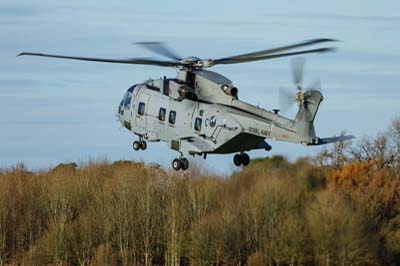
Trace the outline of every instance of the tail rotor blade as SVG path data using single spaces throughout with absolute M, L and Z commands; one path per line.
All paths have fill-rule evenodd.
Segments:
M 301 88 L 301 86 L 303 78 L 304 67 L 305 63 L 305 59 L 301 57 L 296 57 L 298 58 L 295 58 L 291 61 L 292 71 L 293 78 L 294 82 L 298 88 Z
M 316 80 L 312 83 L 312 84 L 308 86 L 306 90 L 308 91 L 309 90 L 314 90 L 318 91 L 322 93 L 322 90 L 321 81 L 322 80 L 318 79 Z
M 279 91 L 279 106 L 282 112 L 284 112 L 284 113 L 290 110 L 293 105 L 295 104 L 294 97 L 295 99 L 295 94 L 291 91 L 287 89 L 283 88 L 280 88 Z

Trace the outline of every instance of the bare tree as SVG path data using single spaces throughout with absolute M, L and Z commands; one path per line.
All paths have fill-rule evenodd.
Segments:
M 244 230 L 250 239 L 248 248 L 253 252 L 262 252 L 269 260 L 269 264 L 287 264 L 304 262 L 307 249 L 305 244 L 307 235 L 301 218 L 298 214 L 302 207 L 302 200 L 301 198 L 303 187 L 296 185 L 292 182 L 274 177 L 270 177 L 263 180 L 260 178 L 256 187 L 249 193 L 249 197 L 245 200 L 242 209 L 244 213 L 245 226 Z
M 317 163 L 321 166 L 329 166 L 335 168 L 333 169 L 338 169 L 344 164 L 350 160 L 351 156 L 348 152 L 352 144 L 352 140 L 347 140 L 343 141 L 336 142 L 330 147 L 324 146 L 322 150 L 318 154 L 316 158 Z M 346 132 L 342 132 L 341 135 L 344 136 Z
M 180 265 L 181 256 L 183 251 L 184 240 L 185 234 L 189 228 L 190 224 L 189 215 L 189 196 L 186 189 L 186 184 L 185 180 L 181 180 L 176 176 L 168 176 L 165 180 L 164 187 L 166 191 L 164 201 L 165 199 L 165 207 L 164 214 L 165 212 L 164 225 L 165 229 L 164 231 L 166 244 L 165 257 L 165 265 L 176 266 Z
M 308 234 L 305 224 L 304 218 L 299 216 L 294 213 L 289 213 L 286 217 L 282 217 L 280 221 L 277 225 L 275 229 L 271 232 L 274 236 L 271 238 L 274 240 L 271 246 L 271 255 L 276 263 L 276 265 L 288 265 L 292 266 L 297 265 L 306 265 L 310 261 L 310 257 L 311 252 L 309 243 Z
M 138 246 L 139 249 L 143 258 L 143 264 L 147 266 L 152 264 L 153 257 L 156 253 L 157 243 L 161 242 L 162 232 L 162 193 L 159 186 L 157 177 L 151 176 L 145 174 L 141 177 L 136 179 L 137 182 L 134 191 L 137 204 L 137 225 L 135 229 L 138 234 L 138 238 L 140 242 Z
M 10 226 L 9 221 L 9 205 L 7 201 L 7 196 L 6 191 L 3 191 L 3 188 L 7 188 L 6 187 L 3 181 L 4 177 L 0 174 L 0 265 L 5 265 L 8 254 L 7 249 L 7 241 L 8 231 Z
M 312 202 L 307 210 L 307 220 L 311 237 L 313 242 L 313 251 L 317 265 L 322 265 L 326 266 L 335 265 L 375 265 L 377 261 L 376 256 L 374 252 L 373 239 L 366 228 L 365 217 L 361 211 L 352 208 L 339 196 L 332 191 L 325 191 L 317 194 L 316 199 Z
M 135 188 L 138 180 L 130 173 L 134 171 L 140 173 L 142 170 L 142 166 L 129 166 L 123 166 L 115 172 L 115 176 L 112 182 L 107 182 L 104 191 L 104 199 L 100 200 L 106 208 L 102 210 L 103 214 L 101 218 L 105 220 L 106 227 L 103 227 L 103 232 L 105 239 L 110 238 L 112 244 L 117 247 L 123 265 L 127 265 L 138 262 L 137 254 L 137 250 L 139 246 L 138 240 L 136 233 L 139 218 L 138 201 Z

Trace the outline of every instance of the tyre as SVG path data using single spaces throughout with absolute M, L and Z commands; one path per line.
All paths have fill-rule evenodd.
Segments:
M 241 154 L 242 159 L 242 163 L 245 167 L 246 166 L 249 164 L 250 160 L 250 158 L 248 154 L 247 153 L 243 153 L 244 154 Z
M 140 146 L 141 150 L 146 150 L 147 146 L 147 145 L 146 141 L 140 141 Z
M 172 163 L 172 165 L 173 169 L 179 171 L 181 169 L 182 165 L 182 163 L 180 159 L 174 159 Z
M 181 159 L 182 167 L 181 165 L 182 169 L 183 170 L 187 170 L 189 166 L 189 162 L 188 159 L 184 158 Z
M 240 154 L 236 154 L 233 159 L 233 161 L 236 166 L 240 166 L 242 163 L 242 156 Z
M 141 145 L 139 141 L 134 141 L 133 144 L 133 148 L 136 152 L 137 151 L 140 149 Z

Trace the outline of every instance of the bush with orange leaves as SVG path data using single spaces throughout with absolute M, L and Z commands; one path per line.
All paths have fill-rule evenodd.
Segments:
M 326 150 L 320 156 L 330 159 L 331 164 L 325 165 L 324 170 L 324 174 L 327 179 L 327 186 L 344 195 L 349 198 L 351 203 L 363 208 L 368 217 L 371 224 L 371 231 L 378 233 L 383 245 L 381 252 L 387 258 L 394 260 L 400 260 L 400 117 L 394 119 L 389 129 L 379 134 L 374 138 L 365 137 L 356 145 L 347 144 L 339 149 L 335 148 L 330 152 Z M 344 160 L 331 160 L 339 157 Z
M 351 197 L 352 200 L 357 203 L 363 205 L 374 220 L 378 223 L 385 219 L 391 218 L 392 216 L 398 214 L 393 212 L 393 207 L 400 202 L 400 180 L 391 176 L 390 172 L 387 168 L 379 169 L 377 161 L 373 160 L 371 161 L 353 161 L 343 165 L 340 169 L 328 171 L 327 175 L 328 185 L 345 194 Z

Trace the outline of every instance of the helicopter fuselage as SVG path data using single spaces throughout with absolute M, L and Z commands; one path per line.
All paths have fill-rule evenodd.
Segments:
M 197 154 L 242 152 L 254 149 L 263 149 L 270 150 L 271 146 L 263 140 L 270 139 L 307 144 L 314 144 L 319 140 L 313 135 L 307 135 L 306 139 L 296 131 L 296 121 L 244 102 L 238 99 L 238 91 L 226 77 L 214 72 L 202 70 L 194 73 L 178 73 L 177 79 L 167 79 L 149 80 L 141 84 L 135 85 L 129 88 L 119 107 L 118 117 L 123 126 L 137 135 L 149 141 L 163 141 L 168 143 L 170 147 L 182 153 Z M 193 75 L 191 79 L 181 80 L 184 75 Z

